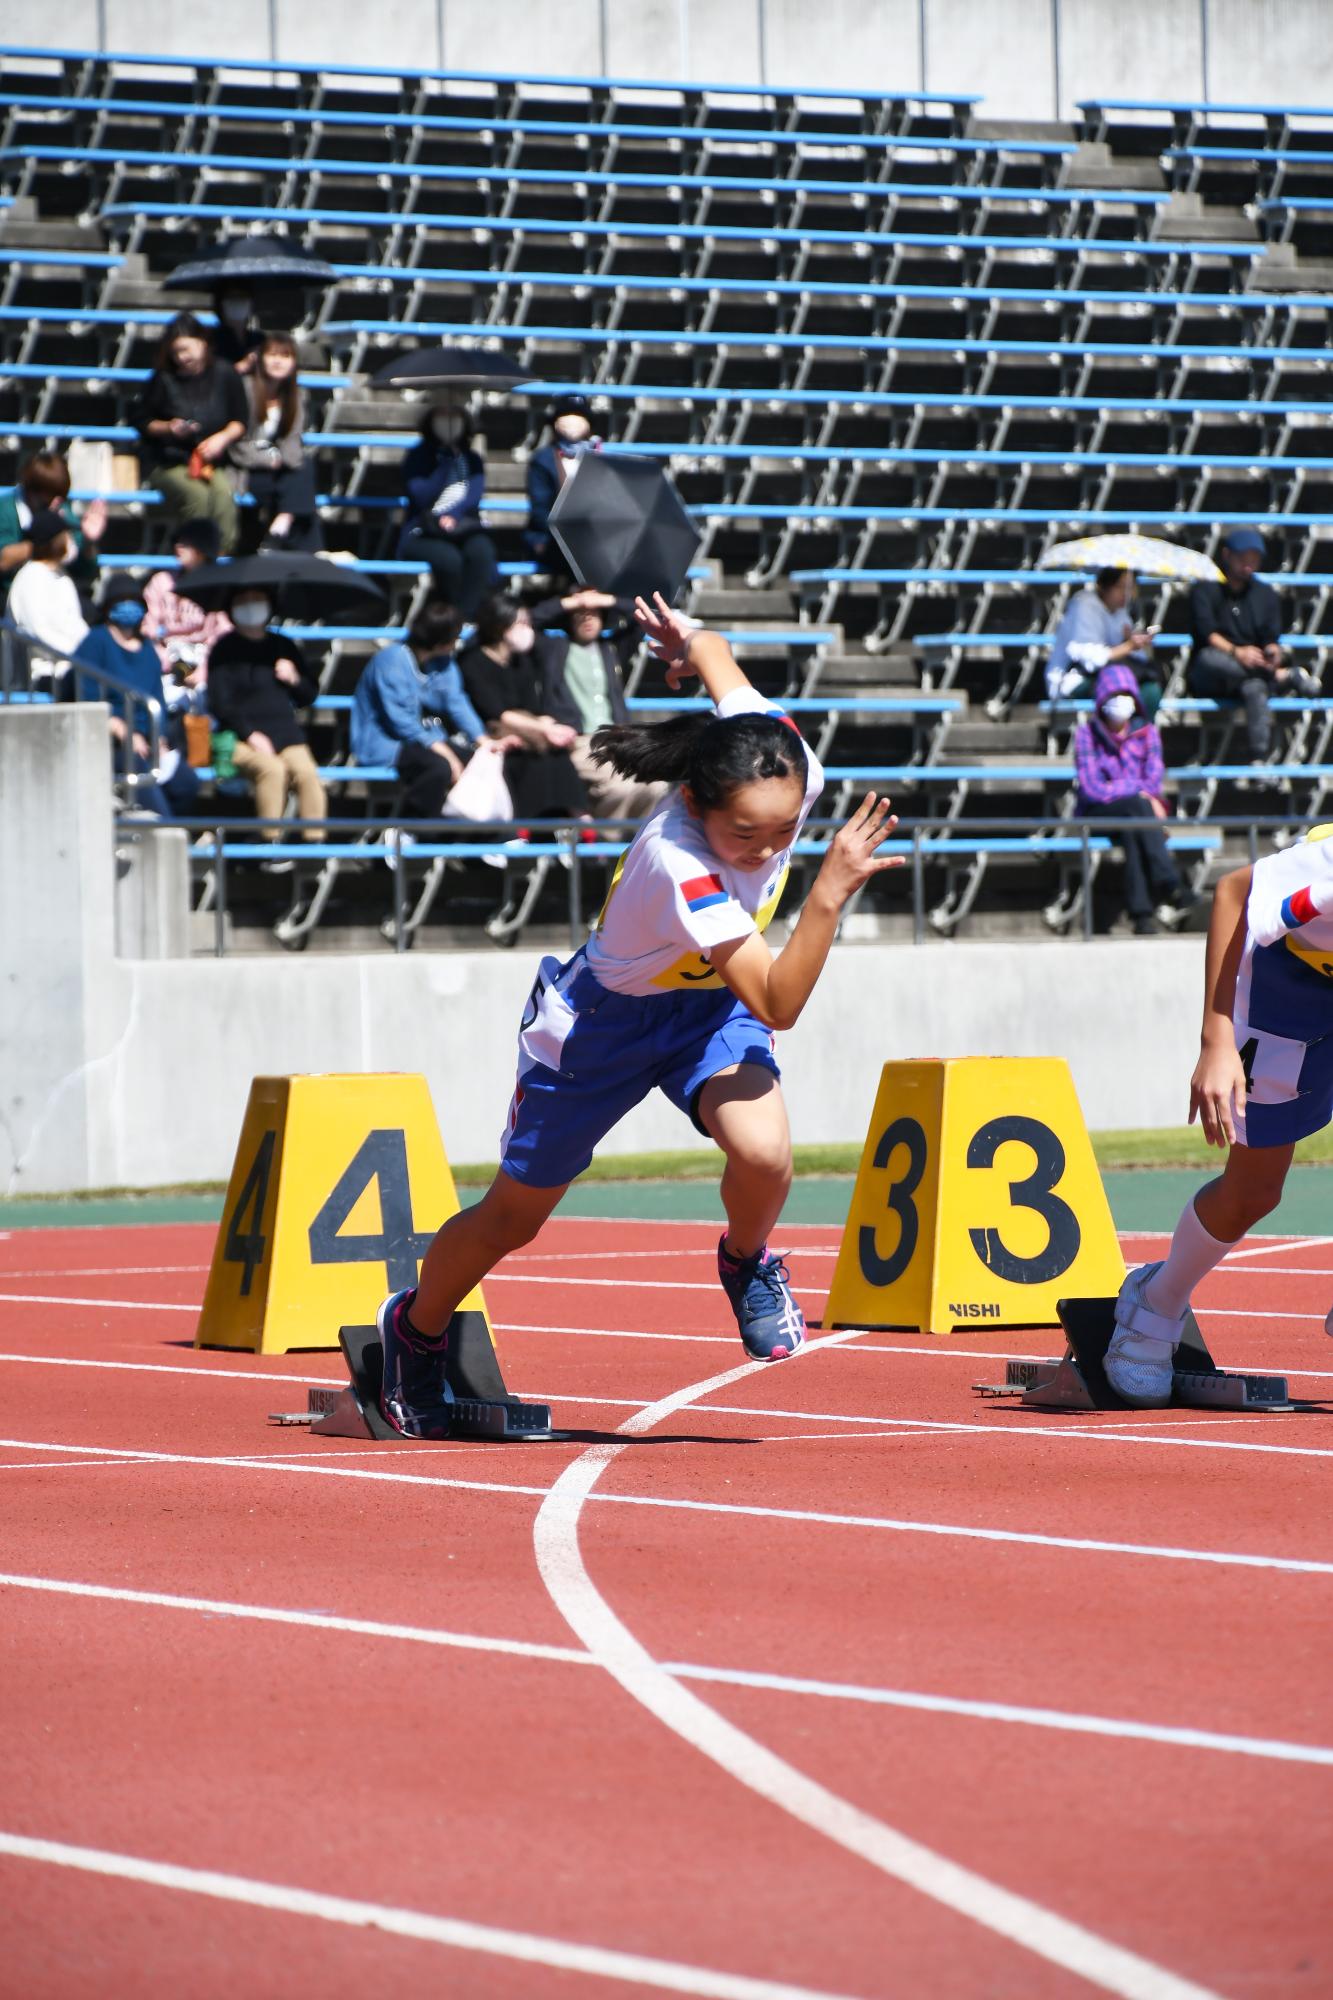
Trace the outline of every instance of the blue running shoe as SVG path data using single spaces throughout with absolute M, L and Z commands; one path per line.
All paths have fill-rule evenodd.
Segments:
M 743 1344 L 748 1354 L 756 1360 L 775 1361 L 790 1357 L 803 1342 L 805 1329 L 804 1317 L 790 1289 L 788 1271 L 781 1257 L 769 1253 L 766 1246 L 750 1259 L 736 1259 L 725 1250 L 725 1235 L 718 1243 L 718 1276 L 734 1311 Z
M 451 1407 L 456 1398 L 446 1378 L 447 1336 L 433 1341 L 425 1339 L 407 1325 L 407 1314 L 417 1294 L 414 1289 L 400 1291 L 390 1296 L 379 1308 L 376 1321 L 383 1349 L 383 1378 L 380 1407 L 386 1421 L 404 1436 L 435 1441 L 451 1435 Z

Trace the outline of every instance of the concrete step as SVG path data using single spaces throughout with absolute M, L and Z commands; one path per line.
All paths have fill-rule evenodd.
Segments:
M 978 761 L 1023 755 L 1034 758 L 1045 753 L 1046 731 L 1034 720 L 1028 723 L 1010 721 L 998 722 L 985 716 L 984 710 L 973 708 L 965 720 L 954 720 L 950 725 L 948 737 L 948 762 Z
M 707 623 L 732 625 L 739 621 L 790 624 L 796 622 L 796 608 L 793 595 L 788 588 L 752 589 L 705 585 L 699 591 L 692 608 L 692 614 Z
M 1083 142 L 1067 165 L 1063 185 L 1075 188 L 1144 191 L 1158 191 L 1167 184 L 1158 159 L 1115 156 L 1106 144 L 1098 142 Z
M 830 653 L 824 657 L 817 691 L 827 694 L 870 694 L 920 687 L 920 678 L 909 655 L 850 653 Z
M 1256 242 L 1260 239 L 1257 224 L 1244 208 L 1237 205 L 1205 203 L 1199 194 L 1177 193 L 1158 212 L 1152 233 L 1154 240 Z

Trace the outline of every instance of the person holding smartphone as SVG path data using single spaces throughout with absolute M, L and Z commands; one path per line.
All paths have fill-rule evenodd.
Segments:
M 1054 636 L 1046 672 L 1047 696 L 1052 701 L 1068 701 L 1092 697 L 1098 673 L 1107 666 L 1126 666 L 1133 672 L 1145 718 L 1151 720 L 1161 702 L 1163 687 L 1153 656 L 1153 641 L 1161 628 L 1139 626 L 1131 615 L 1136 583 L 1131 571 L 1109 567 L 1097 572 L 1090 587 L 1072 596 Z

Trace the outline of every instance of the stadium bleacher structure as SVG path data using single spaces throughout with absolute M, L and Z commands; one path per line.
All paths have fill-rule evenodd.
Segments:
M 537 441 L 548 392 L 583 387 L 608 444 L 666 460 L 704 535 L 690 609 L 732 632 L 759 684 L 792 697 L 834 768 L 827 811 L 856 784 L 891 783 L 915 831 L 910 884 L 885 878 L 859 913 L 947 934 L 1038 918 L 1074 929 L 1111 843 L 1070 827 L 1069 733 L 1078 709 L 1044 705 L 1039 666 L 1077 576 L 1033 567 L 1051 543 L 1105 527 L 1165 533 L 1211 553 L 1235 521 L 1261 526 L 1300 663 L 1321 671 L 1333 631 L 1329 322 L 1333 299 L 1333 110 L 1090 101 L 1074 127 L 979 128 L 977 100 L 963 94 L 797 91 L 613 79 L 464 75 L 0 48 L 0 480 L 40 440 L 104 449 L 108 567 L 156 568 L 164 546 L 160 502 L 137 475 L 129 409 L 177 300 L 161 279 L 222 235 L 269 229 L 332 263 L 336 278 L 323 294 L 295 300 L 325 535 L 389 587 L 389 635 L 425 592 L 425 573 L 395 561 L 400 464 L 422 406 L 365 381 L 399 347 L 439 339 L 496 347 L 539 378 L 535 393 L 479 400 L 488 467 L 486 518 L 510 581 L 525 584 L 523 462 Z M 1200 821 L 1317 809 L 1329 782 L 1330 704 L 1280 701 L 1274 762 L 1260 772 L 1234 762 L 1234 711 L 1185 696 L 1181 589 L 1147 584 L 1142 614 L 1160 625 L 1166 739 L 1187 866 L 1202 881 L 1227 849 Z M 420 839 L 386 870 L 375 831 L 299 858 L 285 943 L 335 939 L 373 922 L 400 944 L 477 922 L 494 884 L 483 855 Z M 311 733 L 345 810 L 376 830 L 393 817 L 394 784 L 347 763 L 346 705 L 377 628 L 325 626 L 300 633 L 321 671 Z M 508 855 L 501 943 L 616 852 L 571 854 L 551 839 L 551 854 Z M 194 864 L 210 911 L 272 913 L 241 840 L 212 838 Z M 637 668 L 634 698 L 655 704 Z

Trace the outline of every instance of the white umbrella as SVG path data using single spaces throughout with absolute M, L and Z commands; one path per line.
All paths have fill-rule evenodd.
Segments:
M 1222 571 L 1206 556 L 1166 540 L 1137 534 L 1126 533 L 1091 536 L 1053 546 L 1040 557 L 1037 568 L 1082 570 L 1123 569 L 1144 577 L 1182 581 L 1225 581 Z

